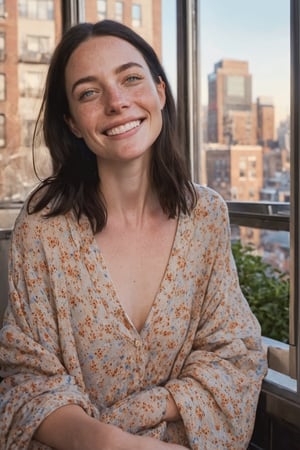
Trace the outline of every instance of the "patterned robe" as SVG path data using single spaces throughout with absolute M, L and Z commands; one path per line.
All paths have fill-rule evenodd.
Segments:
M 69 404 L 79 404 L 89 415 L 133 433 L 146 434 L 168 442 L 175 442 L 195 450 L 246 449 L 252 433 L 258 397 L 263 377 L 266 372 L 266 356 L 261 344 L 260 328 L 241 292 L 230 246 L 230 231 L 227 207 L 223 199 L 211 189 L 197 186 L 198 202 L 191 215 L 180 215 L 171 253 L 160 287 L 144 326 L 140 332 L 136 330 L 121 305 L 101 251 L 97 245 L 87 217 L 82 217 L 79 224 L 72 213 L 48 219 L 41 213 L 28 215 L 25 205 L 15 224 L 12 240 L 9 269 L 10 299 L 0 337 L 0 374 L 4 379 L 0 385 L 0 446 L 2 450 L 49 449 L 34 440 L 33 434 L 44 418 L 57 408 Z M 169 391 L 173 395 L 182 419 L 172 423 L 162 421 Z

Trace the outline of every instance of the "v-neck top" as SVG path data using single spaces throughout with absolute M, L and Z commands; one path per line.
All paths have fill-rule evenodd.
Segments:
M 0 386 L 0 449 L 48 449 L 31 438 L 43 419 L 58 407 L 71 403 L 80 405 L 89 415 L 133 433 L 147 434 L 165 441 L 181 444 L 194 450 L 246 449 L 252 432 L 261 382 L 266 371 L 266 357 L 261 344 L 260 328 L 240 290 L 237 274 L 230 247 L 230 230 L 226 204 L 219 194 L 208 188 L 197 186 L 198 203 L 190 215 L 180 215 L 172 248 L 161 284 L 142 330 L 138 332 L 122 307 L 87 218 L 83 216 L 78 223 L 72 213 L 48 219 L 44 218 L 45 210 L 37 214 L 28 215 L 24 206 L 15 224 L 12 240 L 9 269 L 10 300 L 0 335 L 0 376 L 5 377 Z M 174 397 L 182 419 L 170 424 L 162 420 L 169 392 Z

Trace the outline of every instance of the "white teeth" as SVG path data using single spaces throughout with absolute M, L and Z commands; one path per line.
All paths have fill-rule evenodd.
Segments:
M 132 121 L 120 126 L 107 130 L 106 133 L 107 135 L 112 136 L 124 133 L 130 130 L 139 126 L 141 122 L 141 120 L 134 120 L 136 121 Z

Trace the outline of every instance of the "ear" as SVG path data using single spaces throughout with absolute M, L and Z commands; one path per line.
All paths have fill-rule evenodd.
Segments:
M 162 79 L 160 75 L 159 78 L 160 82 L 156 85 L 158 94 L 160 99 L 161 107 L 161 109 L 163 109 L 165 105 L 166 100 L 165 87 L 165 83 Z
M 77 128 L 75 123 L 72 117 L 64 115 L 64 120 L 68 126 L 70 130 L 77 138 L 81 138 L 82 136 L 82 135 L 78 128 Z

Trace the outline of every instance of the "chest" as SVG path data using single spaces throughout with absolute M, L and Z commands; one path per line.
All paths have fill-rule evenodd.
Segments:
M 167 220 L 157 226 L 140 230 L 134 230 L 129 228 L 119 229 L 108 229 L 96 235 L 96 241 L 100 249 L 102 257 L 109 273 L 119 301 L 131 321 L 137 330 L 141 331 L 157 295 L 167 267 L 176 233 L 177 221 L 173 220 Z

